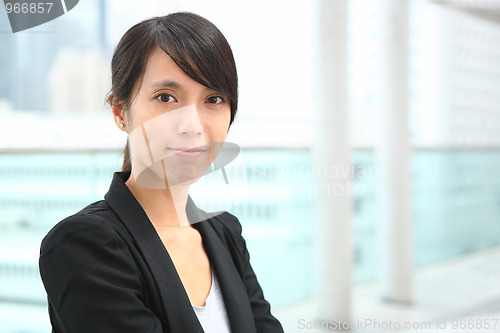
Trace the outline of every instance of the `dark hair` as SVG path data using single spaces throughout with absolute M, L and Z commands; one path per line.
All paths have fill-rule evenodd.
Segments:
M 112 60 L 112 87 L 108 99 L 109 104 L 121 104 L 126 113 L 132 103 L 132 91 L 137 81 L 140 88 L 149 55 L 156 46 L 160 48 L 191 78 L 197 82 L 215 91 L 228 96 L 231 110 L 230 126 L 233 122 L 237 111 L 238 93 L 238 84 L 236 67 L 231 49 L 226 39 L 213 23 L 202 17 L 193 13 L 185 12 L 180 12 L 161 17 L 155 17 L 136 24 L 123 35 L 114 52 Z M 124 151 L 123 171 L 131 169 L 128 139 Z

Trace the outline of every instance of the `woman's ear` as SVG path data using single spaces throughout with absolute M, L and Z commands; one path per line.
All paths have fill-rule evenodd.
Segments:
M 114 121 L 115 119 L 115 124 L 122 130 L 128 133 L 127 124 L 125 116 L 124 108 L 123 103 L 120 103 L 115 101 L 111 98 L 110 97 L 109 102 L 113 115 Z

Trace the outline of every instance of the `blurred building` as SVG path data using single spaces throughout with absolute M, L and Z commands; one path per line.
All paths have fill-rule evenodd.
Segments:
M 2 50 L 7 50 L 0 53 L 0 99 L 4 99 L 12 103 L 16 97 L 15 90 L 18 85 L 18 77 L 14 69 L 18 68 L 18 54 L 15 40 L 11 33 L 5 33 L 11 30 L 6 13 L 0 13 L 0 45 L 2 46 Z
M 69 114 L 86 113 L 97 113 L 105 110 L 105 101 L 109 90 L 111 86 L 110 73 L 110 60 L 101 52 L 96 50 L 85 51 L 68 50 L 58 53 L 50 71 L 47 82 L 48 111 L 52 113 L 65 113 Z
M 451 10 L 438 4 L 421 1 L 415 1 L 412 12 L 413 27 L 411 31 L 411 54 L 412 70 L 410 77 L 413 87 L 411 94 L 413 141 L 418 146 L 459 147 L 492 147 L 500 145 L 500 60 L 500 23 L 491 21 L 455 9 Z
M 91 0 L 79 3 L 77 12 L 71 11 L 59 18 L 32 29 L 14 34 L 12 35 L 6 12 L 2 11 L 0 15 L 0 21 L 2 53 L 0 57 L 0 97 L 9 99 L 14 106 L 16 111 L 48 111 L 47 91 L 40 86 L 46 86 L 49 74 L 60 51 L 67 48 L 85 50 L 92 49 L 101 50 L 105 34 L 103 30 L 106 25 L 98 23 L 104 18 L 94 13 L 104 12 L 105 8 L 101 0 Z M 76 33 L 80 37 L 74 38 Z

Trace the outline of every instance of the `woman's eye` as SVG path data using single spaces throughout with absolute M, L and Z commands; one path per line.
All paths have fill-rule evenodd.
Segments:
M 161 94 L 156 97 L 160 102 L 164 103 L 168 103 L 173 102 L 175 101 L 174 97 L 168 94 Z
M 219 104 L 223 102 L 224 100 L 219 96 L 212 96 L 207 99 L 207 102 L 211 104 Z

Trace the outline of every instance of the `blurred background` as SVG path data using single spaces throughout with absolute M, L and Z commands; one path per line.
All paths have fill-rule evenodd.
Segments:
M 259 0 L 238 2 L 227 0 L 147 0 L 141 1 L 83 0 L 72 10 L 60 18 L 35 28 L 12 34 L 5 9 L 0 9 L 0 284 L 0 332 L 50 332 L 45 294 L 37 267 L 40 242 L 52 225 L 104 196 L 114 171 L 120 170 L 125 135 L 117 129 L 104 102 L 110 87 L 110 61 L 115 44 L 128 28 L 145 18 L 177 11 L 193 11 L 211 20 L 225 35 L 233 49 L 239 73 L 240 99 L 238 114 L 227 140 L 240 145 L 246 196 L 230 209 L 241 221 L 254 268 L 273 311 L 288 332 L 319 331 L 336 328 L 339 321 L 361 331 L 441 331 L 500 331 L 500 85 L 500 1 L 488 0 Z

